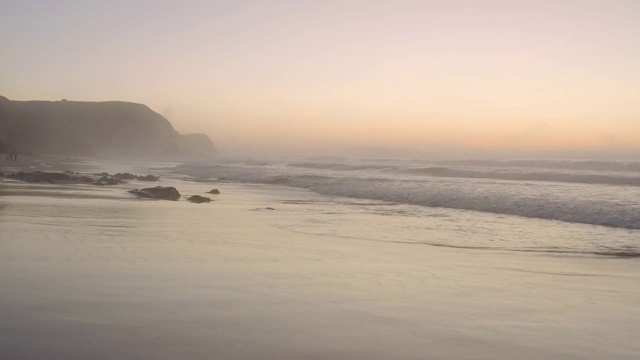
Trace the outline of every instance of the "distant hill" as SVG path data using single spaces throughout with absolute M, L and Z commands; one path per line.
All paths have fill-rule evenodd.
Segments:
M 98 102 L 58 101 L 12 101 L 0 95 L 0 152 L 5 152 L 10 149 L 23 153 L 86 156 L 163 158 L 172 157 L 206 157 L 216 155 L 217 151 L 215 145 L 207 135 L 201 134 L 182 135 L 176 132 L 168 120 L 145 105 L 120 101 Z

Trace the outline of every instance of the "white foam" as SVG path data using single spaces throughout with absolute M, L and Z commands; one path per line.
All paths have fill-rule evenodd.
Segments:
M 271 163 L 262 165 L 232 164 L 217 165 L 197 164 L 179 166 L 176 171 L 192 176 L 213 177 L 223 180 L 238 182 L 272 184 L 303 188 L 322 194 L 377 200 L 426 206 L 469 210 L 526 217 L 635 229 L 640 229 L 640 175 L 626 173 L 596 172 L 585 173 L 527 168 L 526 170 L 497 171 L 492 168 L 478 166 L 474 168 L 418 167 L 413 162 L 394 165 L 390 163 L 374 164 L 363 162 L 328 163 L 314 162 L 292 163 Z M 614 166 L 598 162 L 597 166 Z M 583 162 L 577 166 L 586 167 Z M 610 185 L 634 185 L 630 186 L 614 186 Z

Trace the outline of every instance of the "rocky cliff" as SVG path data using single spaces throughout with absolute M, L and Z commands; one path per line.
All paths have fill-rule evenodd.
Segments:
M 203 157 L 212 156 L 217 153 L 215 146 L 209 137 L 203 134 L 182 135 L 176 132 L 169 121 L 143 104 L 116 101 L 104 102 L 51 101 L 13 101 L 0 96 L 0 148 L 14 148 L 20 153 L 69 155 L 79 156 L 136 157 L 158 158 L 167 157 Z

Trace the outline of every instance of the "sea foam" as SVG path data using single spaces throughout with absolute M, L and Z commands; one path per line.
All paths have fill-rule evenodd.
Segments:
M 339 162 L 299 161 L 230 162 L 222 164 L 185 164 L 176 168 L 176 172 L 187 174 L 191 176 L 215 178 L 221 181 L 280 185 L 307 189 L 322 194 L 426 206 L 478 211 L 491 213 L 640 230 L 640 172 L 635 171 L 637 163 L 595 162 L 582 162 L 524 161 L 518 162 L 484 161 L 472 166 L 473 162 L 426 163 L 419 161 L 366 161 L 360 160 Z

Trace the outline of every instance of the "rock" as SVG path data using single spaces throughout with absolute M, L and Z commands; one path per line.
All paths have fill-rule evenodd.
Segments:
M 152 175 L 148 175 L 144 176 L 136 176 L 136 179 L 142 181 L 158 181 L 159 179 L 159 177 Z
M 195 182 L 210 183 L 214 183 L 216 180 L 212 178 L 197 178 L 187 177 L 183 177 L 183 180 L 186 181 Z
M 4 177 L 4 173 L 2 172 L 0 172 L 0 177 Z
M 201 196 L 199 195 L 193 195 L 187 199 L 188 201 L 196 203 L 208 203 L 212 200 L 210 198 Z
M 24 172 L 20 172 L 15 174 L 9 175 L 6 177 L 18 180 L 28 182 L 39 183 L 43 182 L 52 183 L 92 183 L 94 182 L 93 178 L 86 176 L 77 175 L 73 175 L 69 173 L 63 173 L 45 172 L 37 171 L 35 172 L 26 173 Z
M 115 185 L 119 184 L 119 181 L 117 179 L 110 177 L 104 176 L 94 182 L 94 183 L 92 184 L 101 186 L 108 185 Z
M 207 193 L 214 194 L 220 194 L 220 191 L 217 189 L 213 189 Z
M 142 198 L 159 199 L 176 201 L 180 199 L 180 193 L 173 187 L 169 187 L 155 186 L 157 187 L 131 190 L 128 192 Z
M 132 180 L 134 179 L 142 181 L 155 181 L 159 180 L 159 177 L 152 175 L 141 176 L 132 174 L 130 173 L 118 173 L 113 176 L 117 179 L 128 180 Z
M 113 177 L 117 179 L 126 180 L 132 180 L 134 179 L 142 181 L 158 181 L 159 177 L 158 176 L 150 175 L 142 176 L 136 175 L 129 173 L 118 173 L 113 176 Z
M 275 209 L 271 207 L 267 207 L 266 210 L 275 210 Z
M 137 177 L 133 174 L 129 173 L 118 173 L 113 176 L 113 177 L 117 179 L 128 180 L 132 180 L 136 178 Z

